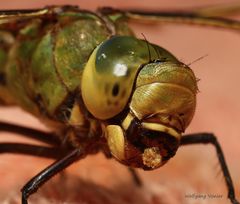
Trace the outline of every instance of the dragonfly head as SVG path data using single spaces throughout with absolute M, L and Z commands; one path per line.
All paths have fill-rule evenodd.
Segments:
M 110 151 L 115 158 L 126 165 L 148 169 L 155 169 L 162 165 L 174 155 L 180 143 L 180 137 L 192 119 L 194 112 L 196 103 L 197 81 L 191 69 L 176 59 L 173 55 L 163 48 L 158 46 L 136 38 L 127 36 L 115 36 L 101 43 L 92 53 L 83 71 L 81 90 L 84 103 L 87 109 L 94 117 L 102 122 L 105 135 Z

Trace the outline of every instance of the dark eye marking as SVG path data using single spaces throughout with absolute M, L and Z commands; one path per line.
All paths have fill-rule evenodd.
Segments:
M 112 95 L 115 96 L 117 96 L 119 92 L 119 84 L 115 83 L 117 84 L 114 84 L 112 91 Z

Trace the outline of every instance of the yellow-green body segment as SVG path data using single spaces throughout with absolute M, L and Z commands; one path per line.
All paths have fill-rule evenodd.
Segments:
M 191 69 L 176 59 L 171 53 L 160 47 L 143 40 L 136 39 L 124 20 L 123 16 L 111 17 L 100 17 L 93 13 L 76 9 L 67 9 L 53 13 L 54 9 L 49 9 L 49 13 L 41 16 L 5 20 L 0 23 L 0 101 L 1 105 L 17 105 L 39 118 L 68 142 L 77 147 L 85 149 L 86 154 L 94 153 L 101 149 L 106 155 L 111 155 L 124 164 L 145 169 L 153 169 L 162 165 L 175 154 L 180 142 L 181 136 L 193 117 L 196 103 L 196 94 L 197 90 L 196 79 Z

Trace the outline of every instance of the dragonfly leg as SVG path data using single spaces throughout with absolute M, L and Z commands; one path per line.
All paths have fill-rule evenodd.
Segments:
M 183 136 L 181 140 L 181 145 L 198 144 L 212 144 L 216 148 L 217 156 L 221 166 L 222 171 L 224 176 L 228 191 L 228 198 L 231 200 L 232 204 L 239 204 L 235 197 L 235 193 L 232 180 L 226 163 L 222 149 L 215 135 L 210 133 L 198 133 L 194 134 L 191 134 Z
M 56 147 L 48 147 L 37 145 L 28 144 L 18 143 L 14 143 L 2 142 L 4 143 L 0 143 L 0 154 L 2 153 L 6 153 L 21 154 L 35 156 L 49 158 L 58 159 L 63 156 L 66 155 L 66 150 L 62 148 Z
M 14 133 L 33 139 L 49 144 L 58 146 L 62 143 L 61 142 L 55 134 L 42 131 L 31 128 L 26 127 L 18 125 L 2 122 L 0 120 L 0 132 L 2 131 Z
M 41 188 L 41 186 L 55 175 L 63 170 L 84 156 L 83 152 L 79 149 L 74 149 L 64 157 L 56 161 L 52 164 L 46 168 L 30 180 L 22 189 L 22 204 L 27 204 L 28 202 L 27 200 L 30 195 L 37 191 L 40 186 Z
M 141 187 L 143 184 L 140 177 L 136 171 L 136 170 L 130 167 L 128 169 L 131 175 L 134 182 L 137 186 Z

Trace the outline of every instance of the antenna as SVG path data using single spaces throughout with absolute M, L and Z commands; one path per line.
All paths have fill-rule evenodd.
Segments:
M 188 66 L 192 65 L 192 64 L 197 62 L 208 56 L 208 54 L 206 54 L 196 59 L 188 64 L 186 65 Z
M 149 56 L 149 62 L 153 61 L 152 60 L 151 57 L 150 46 L 149 48 L 149 43 L 146 38 L 144 34 L 142 32 L 141 34 L 143 37 L 147 45 Z

